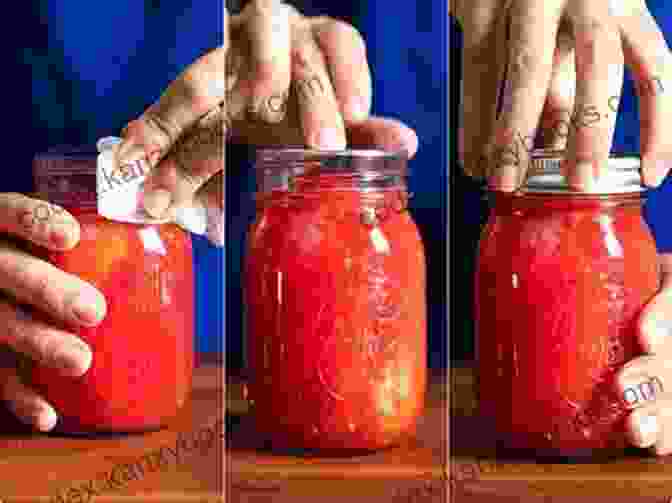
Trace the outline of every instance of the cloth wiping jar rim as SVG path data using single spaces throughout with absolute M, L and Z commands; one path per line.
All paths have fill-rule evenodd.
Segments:
M 113 221 L 141 224 L 160 224 L 173 222 L 189 232 L 200 235 L 206 234 L 207 224 L 207 209 L 195 200 L 196 206 L 180 208 L 176 210 L 174 219 L 168 218 L 158 219 L 151 216 L 144 210 L 143 203 L 144 182 L 150 170 L 149 164 L 146 158 L 122 165 L 117 162 L 115 147 L 122 142 L 122 138 L 112 136 L 99 139 L 96 146 L 98 151 L 96 175 L 96 188 L 97 210 L 98 214 Z

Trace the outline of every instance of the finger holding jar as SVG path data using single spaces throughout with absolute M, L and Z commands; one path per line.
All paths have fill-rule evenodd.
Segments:
M 658 455 L 667 455 L 672 453 L 672 379 L 672 338 L 670 333 L 672 309 L 672 254 L 662 254 L 660 258 L 663 276 L 661 289 L 643 310 L 638 323 L 638 331 L 639 339 L 646 354 L 630 361 L 620 370 L 617 379 L 617 388 L 623 399 L 633 410 L 627 419 L 626 426 L 632 442 L 636 447 L 649 448 Z
M 25 250 L 19 241 L 56 251 L 69 250 L 79 242 L 80 231 L 77 219 L 59 207 L 16 193 L 1 193 L 0 198 L 0 229 L 5 235 L 0 241 L 0 283 L 3 295 L 0 299 L 0 319 L 4 329 L 0 333 L 0 344 L 4 346 L 0 351 L 0 397 L 20 420 L 45 432 L 54 427 L 57 419 L 54 409 L 41 397 L 21 382 L 16 363 L 19 357 L 28 358 L 39 364 L 58 369 L 66 376 L 82 376 L 92 363 L 92 352 L 84 342 L 64 327 L 91 327 L 102 321 L 106 312 L 105 298 L 97 289 L 75 276 L 68 274 Z M 49 323 L 47 319 L 53 319 L 59 326 Z

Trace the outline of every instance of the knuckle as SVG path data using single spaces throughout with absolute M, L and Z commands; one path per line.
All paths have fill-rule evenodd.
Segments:
M 34 329 L 24 326 L 20 329 L 23 333 L 23 341 L 25 341 L 25 347 L 28 351 L 30 355 L 37 359 L 38 361 L 46 363 L 52 360 L 52 356 L 59 345 L 58 341 L 55 337 L 46 335 Z
M 303 70 L 309 67 L 313 58 L 313 54 L 315 50 L 315 45 L 311 34 L 310 34 L 304 30 L 297 38 L 292 45 L 290 56 L 292 67 L 299 70 Z
M 179 126 L 166 118 L 162 115 L 153 110 L 148 109 L 143 116 L 143 120 L 147 127 L 155 133 L 155 137 L 164 150 L 168 150 L 169 146 L 175 143 L 179 137 L 181 132 Z
M 19 210 L 18 216 L 18 220 L 21 227 L 25 229 L 31 233 L 33 232 L 37 223 L 34 215 L 32 211 L 27 209 Z
M 221 49 L 215 49 L 201 56 L 187 73 L 191 79 L 190 86 L 193 94 L 197 97 L 204 95 L 203 99 L 224 98 L 227 84 L 226 71 L 230 58 Z
M 211 95 L 223 98 L 226 85 L 226 65 L 224 61 L 218 68 L 211 64 L 211 59 L 200 59 L 188 68 L 175 83 L 176 94 L 179 99 L 199 105 L 203 102 L 211 99 Z M 214 56 L 207 56 L 207 58 L 211 58 Z
M 318 33 L 323 42 L 329 50 L 333 50 L 343 46 L 352 47 L 354 46 L 355 50 L 363 54 L 366 54 L 366 45 L 363 37 L 360 31 L 352 25 L 343 21 L 330 19 L 318 28 Z
M 607 20 L 601 20 L 596 18 L 592 18 L 582 24 L 579 28 L 579 32 L 578 39 L 581 46 L 584 51 L 592 52 L 596 52 L 606 46 L 616 46 L 620 47 L 620 35 L 613 23 Z
M 546 64 L 541 54 L 528 45 L 520 45 L 512 49 L 510 60 L 512 73 L 519 78 L 528 78 L 533 75 L 537 74 L 541 70 L 543 70 Z
M 254 78 L 251 84 L 252 86 L 252 93 L 255 94 L 265 93 L 269 91 L 269 86 L 273 84 L 276 78 L 278 67 L 279 66 L 275 61 L 261 60 L 257 60 L 254 66 Z
M 57 315 L 62 316 L 63 310 L 55 290 L 51 285 L 59 284 L 61 282 L 51 280 L 45 272 L 35 272 L 31 270 L 37 264 L 33 264 L 22 258 L 18 262 L 14 269 L 14 282 L 17 292 L 23 301 L 27 302 L 36 307 L 49 310 L 56 313 Z
M 176 168 L 179 177 L 188 184 L 192 193 L 202 186 L 204 182 L 204 178 L 205 177 L 189 168 L 194 164 L 189 162 L 185 158 L 180 155 L 176 156 Z
M 50 282 L 46 275 L 40 275 L 31 279 L 29 284 L 30 294 L 32 302 L 44 307 L 57 308 L 59 303 L 55 301 L 54 296 L 50 290 Z
M 20 319 L 17 317 L 9 322 L 6 327 L 11 346 L 22 354 L 36 358 L 41 361 L 45 359 L 51 348 L 48 338 L 40 336 L 35 329 L 36 324 L 33 321 Z

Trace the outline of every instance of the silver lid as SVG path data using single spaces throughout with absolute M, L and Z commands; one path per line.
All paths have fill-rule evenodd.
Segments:
M 520 190 L 524 193 L 575 193 L 604 194 L 637 193 L 647 190 L 642 184 L 639 156 L 613 155 L 608 161 L 606 168 L 601 170 L 600 177 L 591 189 L 579 192 L 569 186 L 561 172 L 560 165 L 563 157 L 556 153 L 549 155 L 543 152 L 533 153 L 530 175 Z
M 291 168 L 302 174 L 308 165 L 314 168 L 319 166 L 320 172 L 325 173 L 357 172 L 362 173 L 371 171 L 382 172 L 390 171 L 404 175 L 408 174 L 407 155 L 402 151 L 393 152 L 371 149 L 327 150 L 321 150 L 294 148 L 259 148 L 256 152 L 256 158 L 257 168 L 266 171 L 273 169 L 284 169 Z
M 304 178 L 326 174 L 337 175 L 343 180 L 351 179 L 362 192 L 375 191 L 385 188 L 405 185 L 405 178 L 409 173 L 407 154 L 402 151 L 391 152 L 371 149 L 343 150 L 316 150 L 297 148 L 261 148 L 256 150 L 256 168 L 259 193 L 279 188 L 294 192 L 294 177 L 300 176 Z M 349 190 L 353 184 L 343 185 Z M 339 190 L 337 186 L 331 190 Z

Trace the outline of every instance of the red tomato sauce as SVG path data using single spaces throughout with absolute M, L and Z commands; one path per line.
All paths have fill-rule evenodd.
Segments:
M 257 217 L 249 230 L 246 256 L 247 362 L 250 369 L 249 394 L 256 429 L 273 448 L 330 450 L 357 449 L 369 450 L 393 445 L 412 435 L 423 408 L 426 382 L 426 319 L 424 250 L 416 226 L 405 208 L 406 192 L 400 186 L 365 195 L 342 176 L 325 174 L 297 178 L 289 191 L 274 189 L 259 199 Z
M 642 217 L 640 196 L 579 197 L 540 195 L 522 197 L 497 194 L 490 219 L 481 237 L 476 279 L 478 386 L 480 412 L 490 423 L 502 448 L 528 450 L 555 455 L 569 455 L 603 449 L 623 449 L 627 443 L 624 433 L 625 403 L 615 390 L 613 375 L 624 363 L 643 353 L 637 340 L 636 323 L 642 308 L 657 292 L 659 283 L 658 261 L 655 243 Z
M 189 396 L 193 372 L 194 292 L 191 239 L 188 234 L 175 225 L 138 225 L 109 221 L 92 212 L 69 209 L 81 225 L 81 239 L 74 249 L 64 252 L 53 252 L 35 248 L 35 252 L 61 269 L 91 283 L 103 293 L 107 302 L 107 315 L 97 327 L 78 329 L 63 326 L 85 341 L 93 351 L 92 366 L 80 378 L 64 377 L 57 370 L 33 364 L 23 371 L 24 379 L 55 408 L 59 418 L 56 431 L 75 433 L 140 431 L 158 429 L 177 414 Z

